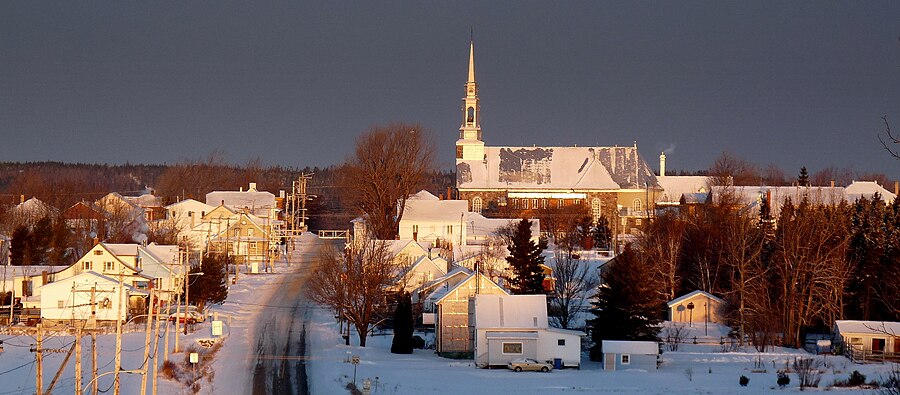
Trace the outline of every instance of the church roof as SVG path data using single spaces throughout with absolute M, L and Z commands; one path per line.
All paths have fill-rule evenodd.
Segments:
M 483 161 L 475 160 L 457 161 L 457 186 L 461 189 L 532 189 L 555 190 L 600 190 L 658 188 L 659 184 L 652 170 L 641 157 L 636 147 L 485 147 L 485 157 Z

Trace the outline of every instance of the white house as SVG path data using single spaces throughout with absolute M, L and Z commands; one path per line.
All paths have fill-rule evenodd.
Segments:
M 43 322 L 48 325 L 76 320 L 93 321 L 106 321 L 125 320 L 128 316 L 130 310 L 140 309 L 144 304 L 141 299 L 149 293 L 126 284 L 122 288 L 122 294 L 119 293 L 119 280 L 92 271 L 86 271 L 74 276 L 41 286 L 41 317 Z M 119 310 L 120 297 L 123 304 Z
M 696 323 L 725 323 L 725 318 L 722 310 L 727 302 L 707 292 L 699 290 L 696 290 L 687 294 L 672 300 L 667 303 L 668 309 L 668 320 L 673 322 Z
M 526 357 L 553 363 L 558 361 L 559 366 L 570 367 L 580 367 L 581 357 L 581 340 L 584 332 L 552 328 L 548 324 L 546 295 L 521 295 L 481 294 L 475 296 L 474 304 L 475 348 L 475 362 L 478 367 L 504 366 L 514 359 Z
M 658 366 L 660 351 L 658 343 L 650 341 L 624 341 L 602 340 L 601 346 L 603 355 L 602 360 L 603 369 L 608 371 L 633 369 L 638 370 L 656 370 Z
M 897 360 L 900 356 L 900 322 L 846 320 L 836 320 L 834 327 L 834 335 L 836 343 L 841 347 L 842 352 L 853 360 L 867 360 L 878 361 L 888 359 Z
M 207 213 L 212 212 L 216 207 L 204 203 L 193 199 L 186 199 L 179 202 L 166 206 L 166 218 L 172 221 L 181 235 L 190 235 L 194 244 L 199 246 L 201 242 L 200 234 L 190 234 L 191 230 L 198 226 L 203 220 Z
M 256 183 L 251 182 L 248 189 L 245 191 L 242 186 L 239 191 L 215 191 L 211 192 L 206 195 L 206 204 L 213 206 L 223 205 L 234 211 L 245 211 L 254 215 L 267 218 L 274 219 L 277 208 L 275 195 L 269 192 L 262 191 L 258 191 L 256 187 Z
M 179 250 L 177 245 L 159 245 L 152 243 L 146 246 L 139 246 L 138 252 L 142 267 L 141 275 L 142 274 L 153 279 L 157 290 L 170 291 L 160 298 L 167 298 L 171 301 L 175 299 L 176 294 L 181 291 L 181 279 L 185 270 L 190 269 L 181 264 L 179 257 Z
M 411 265 L 403 269 L 403 273 L 401 277 L 404 291 L 410 293 L 430 283 L 434 280 L 441 277 L 446 274 L 445 269 L 439 266 L 427 256 L 421 256 Z

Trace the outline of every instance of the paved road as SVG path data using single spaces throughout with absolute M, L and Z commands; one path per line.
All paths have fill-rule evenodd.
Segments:
M 305 329 L 310 303 L 304 295 L 307 269 L 313 264 L 318 248 L 314 247 L 299 249 L 291 258 L 294 271 L 283 275 L 280 291 L 274 293 L 269 301 L 264 303 L 268 306 L 275 306 L 266 309 L 260 316 L 253 342 L 256 348 L 256 360 L 253 376 L 253 394 L 288 394 L 305 395 L 309 394 L 306 372 L 305 360 L 306 354 Z M 316 239 L 316 243 L 323 244 L 329 242 Z

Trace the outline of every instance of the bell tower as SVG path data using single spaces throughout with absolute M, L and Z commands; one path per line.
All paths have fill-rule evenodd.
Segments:
M 462 99 L 463 103 L 462 110 L 463 121 L 459 131 L 459 139 L 456 143 L 456 156 L 457 162 L 464 160 L 484 160 L 484 146 L 480 124 L 480 109 L 479 100 L 477 95 L 478 91 L 475 79 L 474 58 L 474 41 L 470 40 L 470 48 L 468 70 L 468 77 L 465 86 L 466 96 Z

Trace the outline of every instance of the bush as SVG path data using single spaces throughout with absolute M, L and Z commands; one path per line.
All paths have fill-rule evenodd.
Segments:
M 863 385 L 866 381 L 866 376 L 858 371 L 854 370 L 850 375 L 847 381 L 848 386 L 854 387 Z
M 742 386 L 746 387 L 747 386 L 749 382 L 749 378 L 745 376 L 742 375 L 739 380 L 739 384 Z
M 777 383 L 780 387 L 784 388 L 786 386 L 790 384 L 790 379 L 788 375 L 786 373 L 782 372 L 778 372 L 777 375 Z

